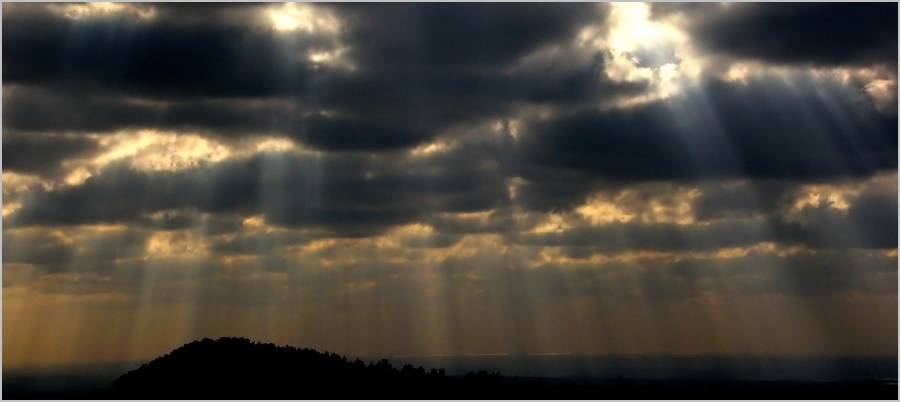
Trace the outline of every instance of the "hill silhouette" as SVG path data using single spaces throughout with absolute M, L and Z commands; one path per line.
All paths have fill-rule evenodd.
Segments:
M 117 378 L 109 389 L 90 394 L 57 396 L 61 398 L 120 399 L 557 399 L 895 399 L 897 390 L 896 385 L 864 381 L 823 383 L 819 382 L 766 381 L 595 379 L 545 379 L 506 377 L 497 372 L 474 371 L 462 376 L 450 376 L 441 368 L 415 367 L 409 364 L 397 369 L 387 359 L 366 363 L 359 359 L 351 360 L 334 353 L 254 342 L 243 338 L 221 338 L 215 341 L 209 338 L 189 343 Z M 20 395 L 25 399 L 40 397 L 44 394 Z
M 514 384 L 505 380 L 499 373 L 473 372 L 461 377 L 446 376 L 445 369 L 416 367 L 408 364 L 397 370 L 387 359 L 367 364 L 358 359 L 351 361 L 334 353 L 254 342 L 243 338 L 222 338 L 215 340 L 206 338 L 183 345 L 173 351 L 119 377 L 113 383 L 112 396 L 121 398 L 186 399 L 375 399 L 499 397 L 509 392 Z

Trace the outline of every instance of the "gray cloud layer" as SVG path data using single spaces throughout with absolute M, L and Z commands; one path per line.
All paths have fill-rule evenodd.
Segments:
M 657 17 L 684 10 L 689 22 L 689 30 L 694 40 L 709 51 L 740 58 L 758 59 L 768 62 L 789 64 L 842 65 L 868 65 L 874 63 L 884 63 L 896 69 L 897 57 L 897 5 L 892 3 L 838 4 L 814 4 L 810 3 L 782 4 L 699 4 L 689 5 L 654 3 L 654 13 Z
M 896 4 L 805 4 L 653 5 L 654 19 L 681 23 L 690 46 L 647 44 L 633 55 L 619 52 L 607 34 L 623 19 L 609 4 L 296 4 L 331 25 L 281 32 L 272 27 L 269 4 L 129 4 L 124 11 L 76 19 L 59 12 L 70 5 L 3 4 L 3 165 L 4 187 L 3 252 L 5 290 L 28 282 L 41 292 L 62 294 L 121 293 L 137 298 L 253 308 L 272 302 L 325 316 L 330 308 L 371 320 L 433 306 L 447 314 L 434 320 L 463 317 L 482 326 L 527 327 L 542 314 L 586 318 L 572 312 L 585 297 L 601 309 L 640 309 L 646 302 L 695 301 L 708 296 L 860 294 L 896 297 L 897 197 L 897 116 L 875 106 L 870 84 L 896 85 L 896 73 L 878 73 L 897 64 Z M 140 141 L 156 142 L 144 157 L 191 162 L 161 169 L 130 154 Z M 751 74 L 729 80 L 720 67 L 750 61 Z M 256 150 L 258 141 L 283 139 L 274 150 Z M 584 335 L 590 338 L 609 330 L 606 321 Z M 610 73 L 618 68 L 638 76 L 622 78 Z M 494 305 L 504 314 L 481 314 Z M 212 143 L 229 153 L 203 148 Z M 643 318 L 666 316 L 661 309 Z

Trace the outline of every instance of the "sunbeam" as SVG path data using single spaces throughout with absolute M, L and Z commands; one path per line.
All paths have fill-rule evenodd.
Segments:
M 57 396 L 24 392 L 23 372 L 135 368 L 196 340 L 232 337 L 250 350 L 268 343 L 336 353 L 335 366 L 390 372 L 382 358 L 391 359 L 398 380 L 412 375 L 437 385 L 495 381 L 516 390 L 544 384 L 566 400 L 570 380 L 627 399 L 657 394 L 626 393 L 664 381 L 708 380 L 710 389 L 762 391 L 754 381 L 772 380 L 819 389 L 825 381 L 873 380 L 861 386 L 896 390 L 896 365 L 883 363 L 897 358 L 897 5 L 892 3 L 754 4 L 607 3 L 591 4 L 90 3 L 86 4 L 3 3 L 3 390 L 14 397 Z M 101 394 L 67 393 L 106 400 L 118 395 L 110 377 Z M 678 383 L 672 396 L 693 396 L 697 383 Z M 396 396 L 346 380 L 348 390 Z M 791 399 L 787 391 L 767 389 L 763 396 Z M 417 389 L 385 381 L 380 388 Z M 196 342 L 198 349 L 224 343 Z

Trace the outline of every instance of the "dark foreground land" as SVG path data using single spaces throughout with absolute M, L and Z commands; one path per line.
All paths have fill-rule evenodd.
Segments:
M 192 342 L 118 377 L 109 386 L 84 386 L 80 388 L 41 388 L 38 384 L 4 379 L 3 399 L 774 399 L 898 399 L 896 382 L 868 380 L 819 382 L 805 381 L 665 380 L 603 379 L 565 379 L 508 377 L 495 372 L 474 371 L 462 376 L 448 376 L 443 369 L 417 367 L 407 364 L 397 369 L 386 359 L 367 364 L 358 359 L 351 361 L 337 354 L 257 343 L 238 338 L 219 338 Z

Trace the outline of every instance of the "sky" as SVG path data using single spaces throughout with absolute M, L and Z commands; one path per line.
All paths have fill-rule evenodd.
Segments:
M 2 3 L 2 368 L 149 360 L 197 338 L 235 336 L 356 356 L 554 353 L 776 356 L 896 356 L 898 349 L 897 3 L 717 4 L 640 3 L 514 4 L 58 4 Z

